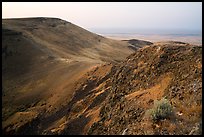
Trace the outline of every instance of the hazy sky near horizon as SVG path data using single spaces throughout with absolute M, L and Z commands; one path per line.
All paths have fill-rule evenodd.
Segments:
M 157 29 L 183 29 L 198 30 L 202 30 L 202 2 L 2 2 L 2 18 L 11 18 L 34 17 L 55 17 L 63 19 L 73 23 L 87 29 L 94 28 L 134 28 Z

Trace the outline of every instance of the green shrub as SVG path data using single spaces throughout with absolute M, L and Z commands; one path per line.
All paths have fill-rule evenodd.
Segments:
M 156 121 L 161 120 L 167 118 L 171 115 L 173 111 L 172 112 L 172 107 L 168 100 L 164 98 L 163 97 L 160 101 L 156 100 L 154 102 L 154 106 L 151 110 L 150 108 L 150 114 L 152 118 L 152 120 Z

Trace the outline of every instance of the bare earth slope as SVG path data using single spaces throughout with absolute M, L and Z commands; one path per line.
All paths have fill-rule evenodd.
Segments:
M 56 127 L 52 127 L 46 132 L 49 134 L 88 134 L 111 135 L 120 135 L 127 129 L 126 134 L 135 135 L 167 135 L 202 134 L 202 52 L 202 47 L 179 42 L 166 42 L 164 43 L 156 43 L 151 46 L 147 46 L 137 50 L 134 54 L 130 55 L 126 60 L 116 65 L 108 64 L 97 67 L 88 72 L 77 82 L 81 84 L 76 85 L 76 92 L 71 101 L 65 122 Z M 170 102 L 173 107 L 173 114 L 168 118 L 155 122 L 147 115 L 148 110 L 152 108 L 155 100 L 159 100 L 165 97 Z
M 33 131 L 31 127 L 29 131 L 25 130 L 21 131 L 24 127 L 28 127 L 28 125 L 37 119 L 41 120 L 47 117 L 55 116 L 55 119 L 51 118 L 49 122 L 51 123 L 61 118 L 67 105 L 73 95 L 76 81 L 86 72 L 93 67 L 106 62 L 117 62 L 122 60 L 134 51 L 128 47 L 130 45 L 125 42 L 108 39 L 90 32 L 71 23 L 55 18 L 23 18 L 19 19 L 2 19 L 2 100 L 3 106 L 2 110 L 3 132 L 6 134 L 21 134 L 23 133 L 30 134 L 34 133 L 41 134 L 40 130 Z
M 127 133 L 132 135 L 141 134 L 202 134 L 202 63 L 202 46 L 197 46 L 175 41 L 153 43 L 133 39 L 131 45 L 127 43 L 132 41 L 119 41 L 108 39 L 85 30 L 69 22 L 54 18 L 27 18 L 23 19 L 10 19 L 2 20 L 2 104 L 2 130 L 4 134 L 63 134 L 67 135 L 80 134 L 121 134 L 127 129 Z M 173 115 L 167 119 L 161 120 L 155 123 L 145 115 L 147 111 L 153 107 L 154 101 L 162 99 L 163 97 L 167 98 L 173 107 Z

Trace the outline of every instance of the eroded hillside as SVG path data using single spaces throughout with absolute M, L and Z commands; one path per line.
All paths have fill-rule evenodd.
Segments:
M 124 61 L 116 65 L 108 64 L 95 68 L 84 76 L 77 88 L 76 93 L 73 99 L 66 118 L 66 122 L 56 127 L 50 128 L 49 134 L 85 134 L 116 135 L 122 134 L 124 130 L 131 135 L 144 135 L 149 134 L 162 135 L 167 134 L 171 135 L 194 134 L 202 134 L 202 51 L 202 47 L 190 45 L 185 43 L 173 42 L 168 42 L 166 43 L 158 43 L 151 46 L 147 46 L 137 51 L 131 55 Z M 149 109 L 153 108 L 155 100 L 160 100 L 165 97 L 170 103 L 173 108 L 173 114 L 169 117 L 155 122 L 146 113 Z
M 152 44 L 151 42 L 137 40 L 127 41 L 118 41 L 109 39 L 87 31 L 71 23 L 59 19 L 47 18 L 26 18 L 24 19 L 14 19 L 2 20 L 2 110 L 2 130 L 4 134 L 105 134 L 122 134 L 125 130 L 127 134 L 201 134 L 202 120 L 202 56 L 202 46 L 196 46 L 181 42 L 160 42 Z M 145 113 L 154 106 L 154 101 L 165 98 L 170 102 L 173 107 L 173 114 L 171 117 L 155 122 Z
M 28 125 L 40 118 L 40 120 L 51 117 L 57 117 L 54 119 L 50 119 L 49 122 L 52 123 L 60 119 L 62 115 L 66 115 L 64 111 L 68 104 L 75 90 L 75 83 L 81 76 L 94 67 L 107 62 L 111 62 L 115 63 L 122 60 L 135 51 L 129 48 L 129 44 L 125 42 L 108 39 L 102 36 L 90 32 L 69 22 L 55 18 L 22 18 L 18 19 L 2 19 L 2 102 L 3 106 L 2 111 L 2 122 L 3 132 L 6 134 L 41 134 L 41 129 L 34 131 L 33 128 L 24 131 L 24 127 L 29 127 Z M 60 116 L 54 115 L 60 112 Z M 43 129 L 47 126 L 43 125 Z

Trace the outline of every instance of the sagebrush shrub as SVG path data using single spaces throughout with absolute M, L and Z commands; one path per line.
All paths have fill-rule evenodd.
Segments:
M 160 101 L 156 100 L 154 102 L 154 106 L 151 110 L 150 108 L 150 114 L 152 118 L 152 120 L 156 121 L 167 118 L 173 113 L 172 107 L 168 100 L 164 98 L 163 97 Z

